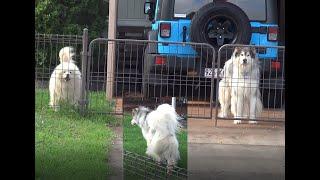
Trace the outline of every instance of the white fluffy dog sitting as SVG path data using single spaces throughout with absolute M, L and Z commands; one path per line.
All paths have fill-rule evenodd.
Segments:
M 179 151 L 178 149 L 179 145 L 176 135 L 178 129 L 179 123 L 177 120 L 177 114 L 175 110 L 171 105 L 167 104 L 163 104 L 158 106 L 156 110 L 151 110 L 148 108 L 141 106 L 132 110 L 133 116 L 131 123 L 132 125 L 137 124 L 141 128 L 143 136 L 147 143 L 147 149 L 146 154 L 151 157 L 155 159 L 157 162 L 166 161 L 168 166 L 168 170 L 174 166 L 180 158 Z
M 259 84 L 260 70 L 255 48 L 249 47 L 236 47 L 231 57 L 225 64 L 224 69 L 223 67 L 224 76 L 219 83 L 219 100 L 221 107 L 220 117 L 227 117 L 231 106 L 231 112 L 235 118 L 245 118 L 254 119 L 261 114 L 263 107 L 261 100 L 261 96 L 259 88 Z M 237 124 L 241 123 L 241 120 L 234 120 L 234 123 Z M 248 123 L 258 123 L 252 120 Z
M 75 54 L 73 47 L 65 47 L 60 50 L 59 55 L 60 64 L 55 68 L 51 75 L 49 83 L 50 101 L 49 105 L 54 108 L 55 111 L 57 111 L 59 107 L 59 103 L 64 102 L 73 105 L 78 105 L 80 98 L 81 77 L 81 73 L 75 63 L 73 59 Z

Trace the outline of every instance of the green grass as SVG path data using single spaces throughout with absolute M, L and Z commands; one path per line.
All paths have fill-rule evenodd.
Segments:
M 138 126 L 132 126 L 130 122 L 131 122 L 132 117 L 128 115 L 127 114 L 124 118 L 123 127 L 123 136 L 124 150 L 130 151 L 141 155 L 146 156 L 145 152 L 147 147 L 145 139 L 143 137 L 141 130 Z M 181 130 L 177 135 L 177 136 L 179 143 L 180 158 L 181 158 L 178 163 L 177 166 L 187 169 L 187 131 L 185 130 Z M 125 177 L 128 177 L 128 179 L 135 179 L 139 177 L 137 175 L 137 177 L 130 175 L 126 173 Z
M 105 92 L 99 91 L 101 92 L 91 92 L 89 95 L 90 102 L 89 105 L 88 109 L 91 111 L 96 112 L 110 112 L 113 107 L 115 106 L 115 102 L 114 101 L 110 102 L 106 101 L 105 98 Z
M 36 179 L 106 179 L 111 172 L 107 163 L 108 153 L 111 146 L 111 141 L 114 136 L 114 134 L 108 126 L 111 125 L 117 125 L 118 121 L 114 116 L 103 114 L 88 114 L 85 116 L 81 116 L 75 109 L 68 107 L 62 107 L 59 112 L 55 112 L 50 108 L 48 106 L 49 101 L 48 90 L 44 90 L 36 89 L 35 124 L 35 161 L 36 165 L 35 167 Z M 93 94 L 98 101 L 92 102 L 93 107 L 101 107 L 101 109 L 105 109 L 102 101 L 104 101 L 103 93 Z

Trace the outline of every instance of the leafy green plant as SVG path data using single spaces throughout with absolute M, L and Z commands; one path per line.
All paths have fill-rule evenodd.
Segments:
M 40 0 L 42 1 L 36 0 L 35 17 L 35 28 L 36 32 L 40 33 L 53 34 L 68 34 L 81 35 L 84 28 L 88 28 L 90 31 L 89 35 L 90 39 L 94 38 L 99 37 L 107 30 L 108 3 L 104 0 Z

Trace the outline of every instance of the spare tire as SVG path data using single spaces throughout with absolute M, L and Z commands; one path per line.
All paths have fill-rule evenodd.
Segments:
M 237 6 L 231 3 L 227 2 L 216 2 L 218 1 L 208 4 L 199 9 L 194 15 L 191 21 L 190 37 L 192 42 L 208 43 L 214 47 L 216 52 L 217 52 L 220 47 L 225 44 L 249 44 L 251 39 L 251 28 L 250 24 L 249 19 L 245 12 Z M 196 52 L 200 53 L 201 48 L 196 48 Z M 213 53 L 207 52 L 211 54 Z

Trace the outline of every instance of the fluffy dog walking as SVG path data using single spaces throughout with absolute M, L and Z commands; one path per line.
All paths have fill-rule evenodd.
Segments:
M 55 68 L 51 75 L 49 83 L 50 101 L 49 105 L 54 108 L 55 111 L 57 111 L 59 107 L 59 103 L 64 102 L 73 105 L 77 105 L 80 99 L 81 77 L 81 73 L 75 63 L 73 59 L 75 54 L 73 47 L 65 47 L 60 50 L 59 55 L 60 64 Z
M 176 135 L 178 128 L 179 124 L 177 120 L 177 114 L 175 110 L 171 105 L 167 104 L 163 104 L 158 106 L 156 110 L 151 110 L 148 108 L 141 106 L 132 110 L 133 116 L 131 123 L 132 125 L 137 124 L 141 128 L 143 136 L 147 143 L 147 149 L 146 154 L 151 157 L 155 159 L 157 162 L 166 161 L 169 171 L 177 162 L 180 158 L 179 149 L 178 151 L 179 144 Z
M 247 118 L 254 119 L 261 114 L 263 106 L 261 100 L 261 96 L 259 88 L 260 74 L 260 70 L 256 53 L 255 48 L 243 47 L 237 47 L 232 55 L 231 59 L 226 62 L 224 68 L 225 77 L 219 82 L 219 99 L 221 106 L 221 116 L 225 116 L 229 113 L 229 108 L 231 105 L 231 112 L 235 118 Z M 241 123 L 241 120 L 235 120 L 234 123 L 237 124 Z M 256 121 L 249 121 L 249 123 L 256 123 Z

